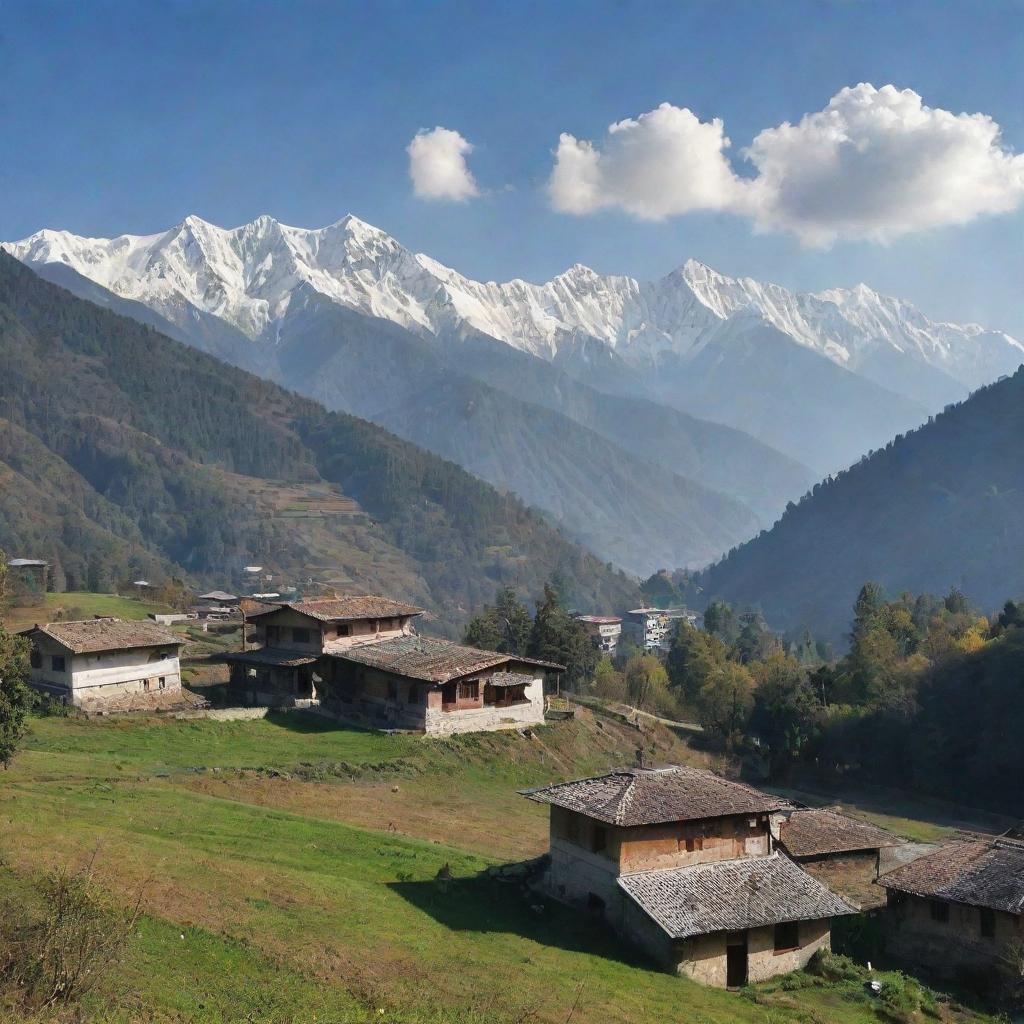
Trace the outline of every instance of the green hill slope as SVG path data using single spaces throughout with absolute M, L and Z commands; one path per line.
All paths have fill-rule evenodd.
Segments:
M 0 468 L 6 484 L 0 503 L 0 547 L 56 560 L 70 588 L 93 589 L 136 572 L 185 571 L 201 582 L 223 580 L 254 559 L 292 577 L 326 565 L 355 588 L 383 589 L 422 603 L 449 623 L 457 623 L 506 581 L 534 595 L 545 577 L 559 570 L 575 603 L 614 608 L 634 598 L 633 584 L 567 539 L 535 512 L 453 465 L 354 417 L 335 413 L 67 293 L 0 253 Z M 285 486 L 329 488 L 357 503 L 352 514 L 306 518 L 284 515 L 277 494 Z
M 1024 460 L 1019 442 L 1024 435 L 1024 370 L 983 389 L 914 432 L 899 438 L 840 475 L 815 487 L 799 504 L 790 507 L 774 528 L 732 552 L 701 576 L 706 595 L 720 595 L 736 603 L 761 605 L 774 627 L 793 630 L 807 625 L 819 638 L 841 639 L 848 625 L 849 611 L 863 581 L 876 580 L 894 595 L 906 590 L 944 593 L 955 585 L 983 609 L 992 610 L 1008 597 L 1024 594 Z

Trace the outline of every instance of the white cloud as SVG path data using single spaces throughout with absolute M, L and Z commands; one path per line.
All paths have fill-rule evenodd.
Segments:
M 563 212 L 584 214 L 607 208 L 619 208 L 640 218 L 654 220 L 702 209 L 729 209 L 742 202 L 745 184 L 737 178 L 723 152 L 730 144 L 721 121 L 702 122 L 689 110 L 664 103 L 652 111 L 611 125 L 603 150 L 566 133 L 561 135 L 548 190 L 554 208 Z
M 429 131 L 423 130 L 417 133 L 407 148 L 409 156 L 409 171 L 415 194 L 423 199 L 461 201 L 478 196 L 480 191 L 474 178 L 467 165 L 466 158 L 473 150 L 474 146 L 458 132 L 438 126 Z
M 864 84 L 841 90 L 822 111 L 805 115 L 798 123 L 764 129 L 741 154 L 757 171 L 753 178 L 740 178 L 724 153 L 729 144 L 721 121 L 701 122 L 691 111 L 665 104 L 640 117 L 611 125 L 602 147 L 562 134 L 548 188 L 554 208 L 579 215 L 613 207 L 644 219 L 660 219 L 696 210 L 721 210 L 751 217 L 759 229 L 790 231 L 806 245 L 823 246 L 841 238 L 887 241 L 909 233 L 939 226 L 965 223 L 981 215 L 1011 211 L 1024 200 L 1024 156 L 1014 155 L 1003 147 L 998 124 L 984 114 L 957 114 L 927 107 L 914 91 Z

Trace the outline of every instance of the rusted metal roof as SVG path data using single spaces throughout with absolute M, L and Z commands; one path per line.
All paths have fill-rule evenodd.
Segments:
M 91 620 L 50 623 L 23 631 L 23 635 L 31 635 L 37 632 L 49 637 L 72 653 L 91 653 L 133 648 L 175 645 L 179 647 L 183 645 L 183 640 L 151 621 L 125 621 L 114 619 L 95 619 Z
M 319 660 L 320 655 L 302 654 L 291 650 L 271 648 L 261 648 L 243 652 L 234 652 L 223 655 L 223 660 L 229 663 L 235 663 L 276 667 L 295 667 L 312 664 Z
M 522 791 L 523 795 L 538 802 L 556 805 L 614 825 L 631 826 L 718 817 L 740 814 L 757 814 L 790 808 L 790 804 L 782 798 L 765 793 L 745 784 L 725 779 L 709 771 L 685 766 L 670 766 L 663 768 L 631 768 L 618 770 L 602 776 L 558 784 L 538 789 Z
M 817 920 L 856 913 L 855 909 L 785 856 L 776 853 L 769 856 L 622 875 L 617 883 L 637 905 L 672 938 L 679 939 L 722 931 L 730 931 L 803 920 Z
M 888 889 L 923 897 L 987 908 L 1017 915 L 1024 915 L 1024 846 L 1016 841 L 998 840 L 955 840 L 916 860 L 879 877 L 878 883 Z
M 252 619 L 286 608 L 319 621 L 330 622 L 395 617 L 409 617 L 423 614 L 423 609 L 383 597 L 373 596 L 356 596 L 286 602 L 279 603 L 271 610 L 251 615 Z
M 436 683 L 442 683 L 503 665 L 533 665 L 548 670 L 561 671 L 563 667 L 540 661 L 463 646 L 445 639 L 412 635 L 391 638 L 330 653 L 330 657 L 357 663 L 409 678 Z
M 831 809 L 808 809 L 797 809 L 780 825 L 780 840 L 791 856 L 799 857 L 868 850 L 902 845 L 904 841 L 883 829 L 849 817 Z

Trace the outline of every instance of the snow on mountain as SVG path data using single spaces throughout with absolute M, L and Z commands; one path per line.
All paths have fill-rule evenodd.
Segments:
M 800 344 L 853 371 L 876 376 L 898 372 L 912 389 L 913 367 L 923 364 L 969 390 L 1015 369 L 1024 359 L 1024 345 L 1007 335 L 976 326 L 933 322 L 907 302 L 879 295 L 866 286 L 798 294 L 776 285 L 727 277 L 693 260 L 654 283 L 601 274 L 578 264 L 541 286 L 517 279 L 506 283 L 476 282 L 422 254 L 413 254 L 384 232 L 351 216 L 317 231 L 286 226 L 265 215 L 236 229 L 223 229 L 192 216 L 162 234 L 96 239 L 47 230 L 3 247 L 27 264 L 62 263 L 122 298 L 139 301 L 181 327 L 199 310 L 222 319 L 254 340 L 274 340 L 276 327 L 297 295 L 308 296 L 309 289 L 343 305 L 428 335 L 471 327 L 529 353 L 550 359 L 581 336 L 600 340 L 634 365 L 649 366 L 666 353 L 691 359 L 726 320 L 743 311 L 753 311 Z

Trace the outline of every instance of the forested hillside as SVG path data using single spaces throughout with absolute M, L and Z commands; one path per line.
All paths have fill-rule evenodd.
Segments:
M 504 581 L 535 597 L 547 576 L 558 571 L 572 600 L 591 607 L 617 607 L 634 599 L 633 584 L 569 541 L 538 514 L 451 464 L 352 416 L 337 414 L 163 336 L 150 328 L 75 298 L 0 253 L 0 548 L 51 559 L 67 587 L 98 588 L 137 573 L 187 572 L 200 582 L 217 580 L 256 559 L 292 575 L 327 560 L 356 587 L 384 589 L 423 603 L 450 623 L 459 623 Z M 275 492 L 285 486 L 334 486 L 360 505 L 363 514 L 309 523 L 273 515 Z
M 706 598 L 721 596 L 738 605 L 759 605 L 773 627 L 793 632 L 808 627 L 817 638 L 843 642 L 849 609 L 865 579 L 875 580 L 894 596 L 905 590 L 943 593 L 956 586 L 974 603 L 990 613 L 1008 596 L 1024 594 L 1024 460 L 1019 443 L 1024 435 L 1024 370 L 987 387 L 910 434 L 900 437 L 844 472 L 816 486 L 800 503 L 789 507 L 777 526 L 733 551 L 700 577 Z

